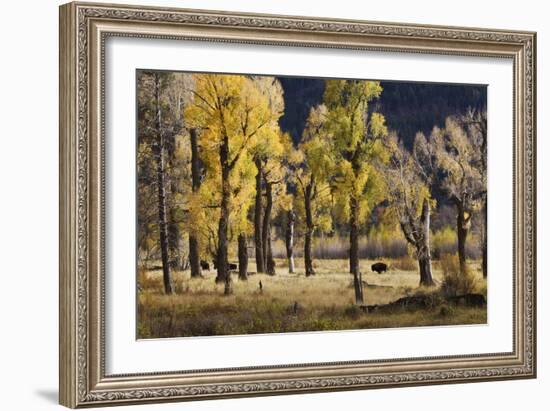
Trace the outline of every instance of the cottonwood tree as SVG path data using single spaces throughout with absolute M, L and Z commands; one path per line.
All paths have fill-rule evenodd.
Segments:
M 296 219 L 296 214 L 292 206 L 286 212 L 285 244 L 288 266 L 289 273 L 295 273 L 294 248 L 295 225 Z
M 220 184 L 218 176 L 220 171 L 217 166 L 217 158 L 211 153 L 201 150 L 201 162 L 203 166 L 201 183 L 199 189 L 189 194 L 186 203 L 189 210 L 188 219 L 188 227 L 189 233 L 196 236 L 200 255 L 209 255 L 216 260 L 218 246 L 217 227 L 220 215 Z
M 404 236 L 408 243 L 414 248 L 416 257 L 418 260 L 420 276 L 420 285 L 429 286 L 434 285 L 432 274 L 430 242 L 430 222 L 431 208 L 434 201 L 431 196 L 431 187 L 433 179 L 433 173 L 431 149 L 423 134 L 417 133 L 412 154 L 404 147 L 403 142 L 398 140 L 397 134 L 393 134 L 384 142 L 389 156 L 387 160 L 381 163 L 380 169 L 385 178 L 387 197 L 389 205 L 396 216 Z
M 231 200 L 235 193 L 235 177 L 243 165 L 252 161 L 248 150 L 255 144 L 256 140 L 264 137 L 262 133 L 268 133 L 270 126 L 276 123 L 281 113 L 272 110 L 268 99 L 260 90 L 252 78 L 243 76 L 229 75 L 195 74 L 194 102 L 186 109 L 185 116 L 191 127 L 202 128 L 201 145 L 210 164 L 209 172 L 218 185 L 219 203 L 211 205 L 220 209 L 217 230 L 217 245 L 216 250 L 217 280 L 224 282 L 224 295 L 232 292 L 231 279 L 228 267 L 228 257 L 230 216 L 233 208 L 241 207 L 241 204 L 232 204 Z
M 289 137 L 281 133 L 277 121 L 284 111 L 283 89 L 279 81 L 272 77 L 259 76 L 251 78 L 259 92 L 267 102 L 269 110 L 273 113 L 273 118 L 270 124 L 265 125 L 262 138 L 257 138 L 255 146 L 251 148 L 257 172 L 255 182 L 256 190 L 254 208 L 254 234 L 256 267 L 257 273 L 275 274 L 274 263 L 270 242 L 271 216 L 273 205 L 273 191 L 275 186 L 283 183 L 284 172 L 281 168 L 281 162 L 284 158 L 284 139 Z
M 184 108 L 193 101 L 192 91 L 194 87 L 193 75 L 186 73 L 172 73 L 170 83 L 166 90 L 167 111 L 165 118 L 170 122 L 173 132 L 167 134 L 166 142 L 167 162 L 167 186 L 170 192 L 167 199 L 168 217 L 168 240 L 172 266 L 181 270 L 186 269 L 188 260 L 191 273 L 191 277 L 201 277 L 199 242 L 197 235 L 193 230 L 189 230 L 188 217 L 188 210 L 185 203 L 189 193 L 197 191 L 201 180 L 201 168 L 198 147 L 199 130 L 187 127 L 184 115 Z M 184 251 L 184 231 L 188 231 L 188 253 Z
M 482 251 L 482 272 L 484 277 L 487 278 L 487 112 L 484 110 L 477 110 L 469 109 L 466 114 L 460 117 L 460 120 L 474 144 L 480 151 L 477 162 L 473 164 L 478 168 L 481 178 L 482 188 L 480 196 L 482 219 L 481 235 Z
M 273 253 L 271 240 L 272 216 L 277 214 L 290 208 L 290 199 L 286 192 L 288 175 L 288 160 L 286 154 L 292 144 L 289 134 L 279 132 L 274 135 L 274 139 L 269 144 L 270 148 L 269 155 L 262 157 L 260 170 L 264 187 L 265 205 L 263 212 L 262 229 L 262 241 L 264 260 L 264 272 L 270 275 L 275 275 L 275 262 L 273 257 Z
M 146 80 L 140 75 L 138 79 L 140 83 L 138 102 L 138 109 L 140 113 L 138 132 L 137 163 L 137 169 L 136 173 L 138 182 L 137 187 L 138 192 L 137 199 L 137 211 L 139 216 L 137 228 L 138 252 L 140 256 L 140 260 L 147 264 L 154 255 L 159 252 L 158 211 L 158 200 L 156 194 L 156 168 L 153 160 L 152 145 L 154 138 L 152 135 L 153 128 L 148 125 L 151 121 L 149 118 L 145 120 L 146 114 L 152 116 L 153 110 L 149 110 L 150 96 L 143 96 L 143 84 Z
M 158 149 L 158 136 L 156 122 L 159 107 L 161 112 L 162 145 L 164 192 L 166 215 L 168 258 L 170 268 L 182 270 L 186 268 L 189 255 L 186 250 L 186 238 L 184 234 L 187 229 L 187 218 L 186 199 L 191 189 L 191 171 L 188 166 L 191 159 L 191 149 L 189 145 L 189 136 L 183 116 L 183 107 L 191 100 L 192 76 L 186 73 L 156 73 L 152 71 L 139 71 L 137 76 L 138 86 L 138 147 L 137 151 L 138 205 L 138 238 L 140 250 L 144 249 L 147 260 L 151 255 L 161 254 L 160 239 L 160 228 L 158 222 Z M 155 91 L 155 73 L 160 81 L 160 94 L 157 102 Z
M 168 230 L 166 200 L 166 128 L 163 117 L 162 94 L 172 78 L 168 73 L 152 72 L 153 92 L 153 103 L 154 117 L 152 127 L 155 138 L 152 147 L 152 151 L 156 166 L 158 213 L 159 241 L 162 265 L 164 290 L 166 294 L 172 294 L 174 291 L 174 285 L 170 269 L 168 249 Z
M 256 168 L 255 185 L 255 194 L 254 217 L 254 237 L 255 251 L 256 269 L 257 273 L 265 272 L 265 268 L 264 249 L 262 239 L 262 227 L 263 205 L 262 197 L 263 189 L 263 179 L 261 171 L 262 166 L 261 159 L 257 154 L 254 159 Z
M 264 272 L 271 275 L 276 275 L 271 240 L 271 222 L 273 207 L 274 190 L 281 186 L 284 177 L 283 175 L 284 171 L 279 163 L 274 163 L 272 158 L 270 165 L 267 161 L 265 166 L 262 166 L 262 178 L 264 182 L 266 199 L 262 223 L 262 242 L 264 261 L 263 273 Z
M 254 182 L 256 171 L 251 154 L 247 151 L 243 155 L 237 167 L 231 177 L 231 185 L 232 189 L 231 198 L 231 202 L 232 206 L 230 216 L 231 225 L 230 234 L 230 238 L 237 237 L 237 243 L 239 267 L 238 279 L 243 280 L 248 280 L 248 238 L 252 230 L 251 224 L 249 218 L 250 210 L 254 202 L 255 192 Z
M 189 132 L 191 152 L 191 167 L 192 189 L 192 193 L 197 193 L 200 189 L 202 177 L 201 166 L 201 162 L 199 152 L 199 144 L 198 140 L 199 136 L 199 131 L 195 128 L 191 128 Z M 202 277 L 200 258 L 199 237 L 197 232 L 194 228 L 194 225 L 190 224 L 189 237 L 189 252 L 190 274 L 192 278 Z
M 304 225 L 304 255 L 305 275 L 308 277 L 315 274 L 312 255 L 312 241 L 315 230 L 328 231 L 331 227 L 331 215 L 332 197 L 328 180 L 333 164 L 333 159 L 330 155 L 330 143 L 325 124 L 328 109 L 323 104 L 311 109 L 303 133 L 301 142 L 293 160 L 293 177 L 297 188 L 298 210 Z
M 486 187 L 485 174 L 479 165 L 486 161 L 482 159 L 486 154 L 486 146 L 484 151 L 483 146 L 486 142 L 481 133 L 475 132 L 469 127 L 465 127 L 459 118 L 447 117 L 444 129 L 434 128 L 431 139 L 436 149 L 437 164 L 444 175 L 441 184 L 456 208 L 456 224 L 458 244 L 458 253 L 461 270 L 466 270 L 466 241 L 471 225 L 472 215 L 481 208 L 483 200 L 486 196 Z
M 188 199 L 189 211 L 189 229 L 198 235 L 201 253 L 212 255 L 217 264 L 217 260 L 219 243 L 218 238 L 218 229 L 221 207 L 220 166 L 217 150 L 202 148 L 201 153 L 201 162 L 203 166 L 202 180 L 199 190 L 190 194 Z M 228 239 L 229 244 L 237 237 L 237 241 L 239 264 L 239 279 L 246 280 L 247 276 L 248 257 L 246 248 L 248 236 L 251 230 L 250 222 L 248 217 L 255 193 L 254 186 L 254 180 L 256 171 L 249 152 L 244 152 L 232 171 L 230 175 L 229 184 L 231 188 L 229 204 L 230 205 Z M 224 278 L 217 276 L 216 282 L 225 282 Z M 206 141 L 201 139 L 201 143 L 206 144 Z
M 379 140 L 388 134 L 383 115 L 369 109 L 369 104 L 380 96 L 382 89 L 380 82 L 356 80 L 327 80 L 323 101 L 328 109 L 326 123 L 326 128 L 331 137 L 331 150 L 336 166 L 332 185 L 338 214 L 349 223 L 350 235 L 350 271 L 354 277 L 355 302 L 361 305 L 364 301 L 361 274 L 359 268 L 359 227 L 366 219 L 373 207 L 382 197 L 376 170 L 372 163 L 381 154 L 382 148 Z

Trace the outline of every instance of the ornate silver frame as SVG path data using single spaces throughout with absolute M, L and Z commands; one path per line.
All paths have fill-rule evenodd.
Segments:
M 298 17 L 83 3 L 70 3 L 60 7 L 60 403 L 69 407 L 95 406 L 175 400 L 192 400 L 259 395 L 282 394 L 525 378 L 536 377 L 536 291 L 535 287 L 536 253 L 535 175 L 536 147 L 536 33 L 527 32 L 308 18 Z M 103 145 L 104 43 L 108 36 L 125 36 L 149 38 L 190 39 L 275 45 L 342 48 L 420 53 L 486 56 L 512 59 L 514 66 L 514 235 L 516 247 L 514 257 L 514 348 L 512 352 L 477 355 L 277 366 L 130 375 L 106 375 L 104 366 L 103 267 L 103 219 L 104 197 Z

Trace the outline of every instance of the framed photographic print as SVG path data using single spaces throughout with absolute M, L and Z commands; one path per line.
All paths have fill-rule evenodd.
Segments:
M 523 32 L 83 3 L 70 3 L 60 7 L 60 403 L 71 408 L 160 401 L 185 400 L 527 378 L 536 377 L 535 233 L 536 33 Z

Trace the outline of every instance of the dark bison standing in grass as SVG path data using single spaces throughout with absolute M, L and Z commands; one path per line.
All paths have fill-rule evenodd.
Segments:
M 231 271 L 237 270 L 238 268 L 238 264 L 234 263 L 228 263 L 228 269 Z M 214 259 L 213 263 L 214 269 L 217 270 L 217 263 Z
M 371 265 L 371 270 L 374 272 L 378 272 L 376 273 L 380 274 L 387 271 L 387 264 L 380 262 L 378 262 Z

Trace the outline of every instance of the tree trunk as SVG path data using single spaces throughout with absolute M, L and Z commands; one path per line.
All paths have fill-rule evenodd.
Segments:
M 160 75 L 155 73 L 155 93 L 156 115 L 155 124 L 157 135 L 156 149 L 157 167 L 158 204 L 159 229 L 160 235 L 160 244 L 163 274 L 164 289 L 166 294 L 171 294 L 175 291 L 170 270 L 168 248 L 168 233 L 167 226 L 166 205 L 164 149 L 164 142 L 161 125 L 160 88 Z
M 364 304 L 363 293 L 363 286 L 359 267 L 358 233 L 358 202 L 356 198 L 352 196 L 350 199 L 350 270 L 354 278 L 354 285 L 356 304 Z
M 182 231 L 178 222 L 178 208 L 167 203 L 168 244 L 170 267 L 175 270 L 185 270 L 188 258 L 184 254 Z M 176 167 L 175 163 L 176 159 L 175 146 L 175 136 L 181 128 L 181 122 L 177 120 L 173 129 L 169 134 L 169 139 L 165 138 L 164 145 L 165 150 L 164 154 L 165 158 L 165 169 L 173 169 Z M 166 192 L 166 198 L 175 197 L 179 191 L 178 178 L 168 178 L 170 189 L 169 194 Z M 174 112 L 180 113 L 179 109 Z
M 197 192 L 200 188 L 201 181 L 200 170 L 200 160 L 198 150 L 198 137 L 196 129 L 192 128 L 190 131 L 191 153 L 192 188 L 193 193 Z M 199 243 L 195 232 L 192 229 L 189 235 L 189 258 L 192 278 L 197 278 L 202 277 L 200 262 Z
M 265 258 L 266 260 L 266 273 L 270 275 L 276 275 L 275 265 L 275 261 L 274 261 L 272 248 L 271 237 L 271 225 L 270 223 L 268 227 L 267 244 L 267 253 Z
M 238 249 L 239 271 L 239 280 L 248 280 L 248 275 L 247 271 L 248 269 L 248 258 L 247 241 L 247 237 L 245 233 L 240 233 L 238 237 Z
M 191 274 L 191 278 L 202 278 L 202 273 L 200 264 L 199 247 L 198 241 L 196 236 L 189 234 L 189 258 Z
M 264 259 L 262 239 L 262 176 L 261 172 L 262 168 L 260 159 L 256 159 L 255 162 L 257 170 L 256 179 L 255 213 L 254 216 L 254 235 L 255 247 L 256 269 L 258 273 L 264 272 Z
M 170 267 L 175 270 L 184 270 L 186 261 L 183 256 L 182 237 L 180 228 L 177 219 L 178 209 L 175 207 L 171 207 L 167 204 L 167 220 L 168 242 L 168 248 Z M 173 159 L 173 150 L 166 150 L 165 155 L 169 168 L 174 168 Z M 172 177 L 170 185 L 170 194 L 175 195 L 178 191 L 177 179 L 173 178 Z
M 420 258 L 418 259 L 420 274 L 420 285 L 427 286 L 433 286 L 434 284 L 432 275 L 431 260 L 430 258 Z
M 306 186 L 304 194 L 304 200 L 306 219 L 306 225 L 304 247 L 304 255 L 305 273 L 306 277 L 311 276 L 316 274 L 313 268 L 312 250 L 312 239 L 314 227 L 311 206 L 312 194 L 313 188 L 313 184 L 311 183 Z
M 429 286 L 433 286 L 434 284 L 432 273 L 431 261 L 430 238 L 430 207 L 429 200 L 425 198 L 422 207 L 422 212 L 420 218 L 422 234 L 420 237 L 421 241 L 417 250 L 418 256 L 420 276 L 420 285 Z
M 228 268 L 228 235 L 229 213 L 230 188 L 229 179 L 230 170 L 229 161 L 229 143 L 228 136 L 224 136 L 219 149 L 219 153 L 222 178 L 221 185 L 221 193 L 220 216 L 218 227 L 218 242 L 217 265 L 217 275 L 216 282 L 225 282 L 224 294 L 228 295 L 232 293 L 232 288 L 230 274 Z
M 269 241 L 270 241 L 270 235 L 271 213 L 273 203 L 272 194 L 272 184 L 265 181 L 266 200 L 266 204 L 264 212 L 262 228 L 262 240 L 264 261 L 263 272 L 270 274 L 275 274 L 268 271 L 268 265 L 272 263 L 269 259 L 271 253 Z M 271 257 L 272 260 L 272 254 Z
M 487 279 L 487 248 L 488 226 L 487 207 L 488 203 L 487 192 L 485 191 L 483 198 L 483 206 L 482 210 L 483 214 L 482 241 L 482 269 L 483 277 Z M 487 119 L 482 116 L 479 124 L 482 137 L 482 143 L 481 147 L 482 151 L 482 172 L 486 177 L 487 175 Z M 485 190 L 487 182 L 485 179 Z
M 186 261 L 183 255 L 183 248 L 181 231 L 177 222 L 177 209 L 166 206 L 169 209 L 167 222 L 169 259 L 171 268 L 178 270 L 184 270 Z M 177 192 L 172 184 L 172 193 Z
M 483 211 L 483 215 L 482 238 L 482 269 L 483 277 L 487 279 L 487 235 L 488 231 L 487 220 L 487 199 L 485 198 L 482 213 Z
M 294 234 L 295 214 L 293 210 L 289 210 L 287 214 L 287 225 L 285 242 L 286 248 L 287 257 L 289 269 L 289 273 L 295 273 L 295 268 L 293 251 L 294 241 Z
M 466 241 L 468 232 L 468 228 L 464 210 L 461 205 L 457 205 L 457 230 L 458 248 L 458 252 L 460 268 L 463 273 L 466 269 Z

